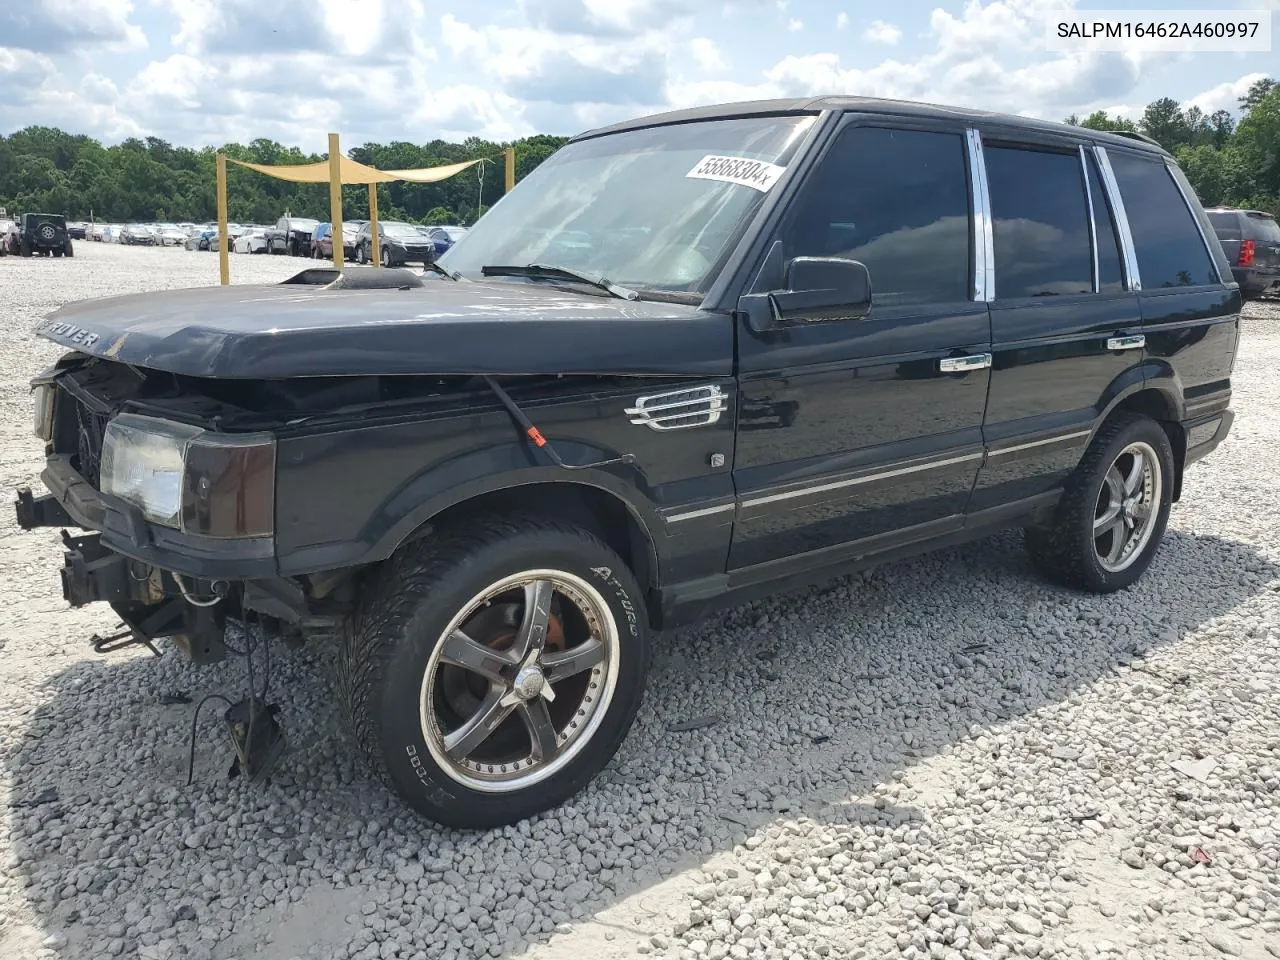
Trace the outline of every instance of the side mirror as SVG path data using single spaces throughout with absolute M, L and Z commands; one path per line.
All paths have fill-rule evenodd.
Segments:
M 867 267 L 862 262 L 841 258 L 813 257 L 796 257 L 787 263 L 785 273 L 786 289 L 767 294 L 774 322 L 816 322 L 863 319 L 870 313 L 872 294 L 871 281 Z

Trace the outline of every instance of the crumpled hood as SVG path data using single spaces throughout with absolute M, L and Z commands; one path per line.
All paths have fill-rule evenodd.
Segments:
M 37 324 L 39 335 L 80 352 L 181 375 L 228 378 L 274 378 L 394 374 L 565 374 L 730 376 L 733 369 L 732 318 L 681 304 L 623 300 L 582 294 L 540 283 L 430 279 L 421 287 L 406 289 L 335 289 L 297 284 L 211 287 L 149 293 L 70 303 Z

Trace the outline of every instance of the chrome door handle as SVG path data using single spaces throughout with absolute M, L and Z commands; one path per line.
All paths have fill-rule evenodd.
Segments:
M 1145 335 L 1139 334 L 1112 337 L 1107 340 L 1107 349 L 1110 351 L 1122 351 L 1126 350 L 1139 349 L 1145 347 Z
M 956 373 L 989 368 L 992 364 L 992 355 L 987 353 L 959 357 L 943 358 L 939 361 L 940 371 L 944 373 Z

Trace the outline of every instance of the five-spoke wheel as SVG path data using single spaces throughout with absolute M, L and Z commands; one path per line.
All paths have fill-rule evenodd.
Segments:
M 406 802 L 428 817 L 452 826 L 485 827 L 508 824 L 560 804 L 581 790 L 618 749 L 640 704 L 649 661 L 649 642 L 642 591 L 624 561 L 592 532 L 554 519 L 486 517 L 415 540 L 384 565 L 363 593 L 354 626 L 344 641 L 340 688 L 355 736 L 374 767 Z
M 1056 510 L 1046 523 L 1027 529 L 1026 543 L 1033 561 L 1044 574 L 1062 583 L 1102 594 L 1126 587 L 1139 578 L 1153 558 L 1166 526 L 1170 508 L 1174 467 L 1173 448 L 1163 426 L 1143 415 L 1123 413 L 1112 416 L 1098 431 L 1075 471 L 1068 479 Z

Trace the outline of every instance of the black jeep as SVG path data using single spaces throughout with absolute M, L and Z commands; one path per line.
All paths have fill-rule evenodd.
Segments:
M 1103 593 L 1130 586 L 1152 562 L 1188 467 L 1226 436 L 1241 295 L 1206 216 L 1174 161 L 1150 141 L 1026 119 L 838 96 L 702 108 L 624 123 L 575 137 L 492 210 L 427 273 L 382 268 L 310 269 L 279 285 L 162 292 L 66 306 L 41 324 L 43 335 L 72 349 L 37 381 L 37 435 L 47 443 L 46 496 L 18 492 L 22 527 L 70 526 L 61 578 L 70 604 L 108 601 L 134 640 L 167 636 L 199 662 L 253 651 L 252 636 L 341 643 L 340 690 L 355 739 L 385 780 L 417 811 L 449 825 L 505 825 L 565 801 L 585 786 L 618 749 L 640 705 L 652 630 L 692 621 L 721 603 L 1021 526 L 1032 562 L 1056 582 Z M 270 724 L 256 693 L 237 716 Z
M 22 216 L 18 224 L 18 252 L 21 256 L 29 257 L 35 254 L 73 257 L 73 248 L 64 217 L 60 215 L 27 213 Z

